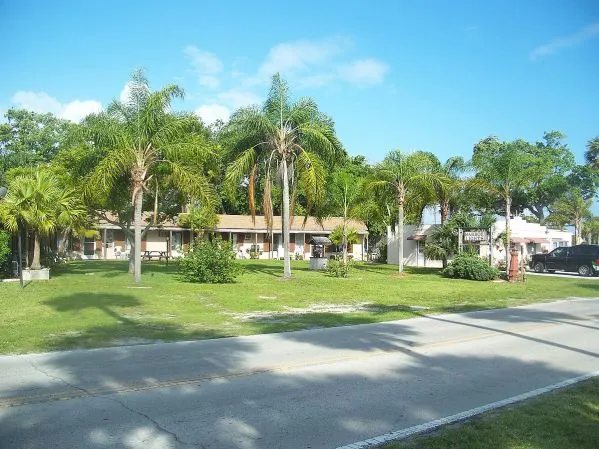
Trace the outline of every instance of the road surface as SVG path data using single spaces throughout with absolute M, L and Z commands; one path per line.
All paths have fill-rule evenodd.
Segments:
M 329 449 L 447 416 L 599 369 L 599 299 L 575 299 L 553 303 L 500 310 L 425 317 L 394 322 L 225 339 L 0 357 L 0 448 L 124 448 L 147 449 L 184 448 L 229 449 L 294 448 Z

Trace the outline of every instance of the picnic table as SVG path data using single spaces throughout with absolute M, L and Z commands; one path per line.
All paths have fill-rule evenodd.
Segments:
M 167 251 L 159 251 L 153 250 L 155 251 L 144 251 L 143 256 L 142 254 L 142 259 L 145 259 L 149 261 L 153 259 L 158 259 L 159 261 L 163 259 L 164 258 L 168 265 L 168 263 L 170 256 L 169 256 Z

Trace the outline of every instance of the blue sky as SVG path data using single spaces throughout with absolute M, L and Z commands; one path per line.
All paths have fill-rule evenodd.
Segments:
M 303 1 L 289 6 L 280 2 L 252 1 L 205 2 L 21 1 L 0 0 L 0 34 L 3 68 L 0 72 L 0 111 L 20 106 L 76 120 L 120 95 L 132 70 L 143 66 L 154 88 L 174 82 L 186 89 L 186 99 L 177 107 L 198 112 L 208 121 L 216 117 L 224 118 L 237 107 L 262 100 L 268 91 L 270 74 L 279 70 L 290 83 L 294 96 L 311 96 L 336 122 L 337 132 L 350 154 L 363 154 L 372 162 L 380 161 L 391 148 L 431 150 L 443 160 L 452 155 L 470 156 L 474 142 L 492 134 L 506 140 L 521 137 L 535 142 L 545 131 L 555 129 L 565 133 L 578 161 L 582 162 L 586 142 L 599 134 L 599 4 L 596 0 L 496 1 Z

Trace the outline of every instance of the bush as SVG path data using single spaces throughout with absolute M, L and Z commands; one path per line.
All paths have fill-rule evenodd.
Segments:
M 9 273 L 11 254 L 11 242 L 12 238 L 10 233 L 4 231 L 0 231 L 0 274 Z
M 339 277 L 347 278 L 352 265 L 352 263 L 349 259 L 346 264 L 341 260 L 334 259 L 330 259 L 327 263 L 327 270 L 328 274 L 332 276 Z
M 486 281 L 498 278 L 501 272 L 494 267 L 490 266 L 488 262 L 478 256 L 470 255 L 460 255 L 450 262 L 448 266 L 442 271 L 442 275 L 446 277 Z
M 241 266 L 235 259 L 235 255 L 232 250 L 229 242 L 218 239 L 211 241 L 202 241 L 197 243 L 192 250 L 185 254 L 179 263 L 179 269 L 182 276 L 187 282 L 212 283 L 230 283 L 241 273 Z

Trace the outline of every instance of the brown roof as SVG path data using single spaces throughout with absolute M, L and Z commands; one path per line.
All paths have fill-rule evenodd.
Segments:
M 216 228 L 217 231 L 232 231 L 241 230 L 266 232 L 267 228 L 266 222 L 264 216 L 255 216 L 255 223 L 250 215 L 219 215 L 219 222 Z M 343 224 L 343 217 L 332 217 L 323 219 L 320 225 L 314 217 L 308 217 L 304 224 L 305 217 L 301 216 L 295 216 L 290 227 L 291 232 L 330 232 L 338 226 Z M 355 229 L 360 234 L 364 234 L 368 233 L 366 225 L 362 222 L 354 220 L 348 220 L 348 226 Z M 281 229 L 281 216 L 273 216 L 273 229 L 275 232 Z
M 255 216 L 255 223 L 250 215 L 227 215 L 221 214 L 215 230 L 220 232 L 251 231 L 267 232 L 266 222 L 263 216 Z M 302 232 L 329 233 L 338 226 L 343 224 L 343 217 L 332 217 L 323 219 L 320 225 L 314 217 L 309 217 L 305 223 L 303 216 L 295 216 L 290 227 L 290 232 Z M 178 230 L 185 229 L 177 225 L 175 221 L 168 219 L 159 223 L 156 227 L 152 226 L 151 230 L 156 228 Z M 366 225 L 362 222 L 354 220 L 348 220 L 348 226 L 355 229 L 360 234 L 368 234 Z M 273 230 L 276 232 L 281 230 L 281 216 L 273 216 Z M 98 228 L 119 228 L 101 219 L 98 222 Z M 143 215 L 143 227 L 151 219 L 152 214 L 145 212 Z M 117 218 L 107 214 L 112 221 Z

